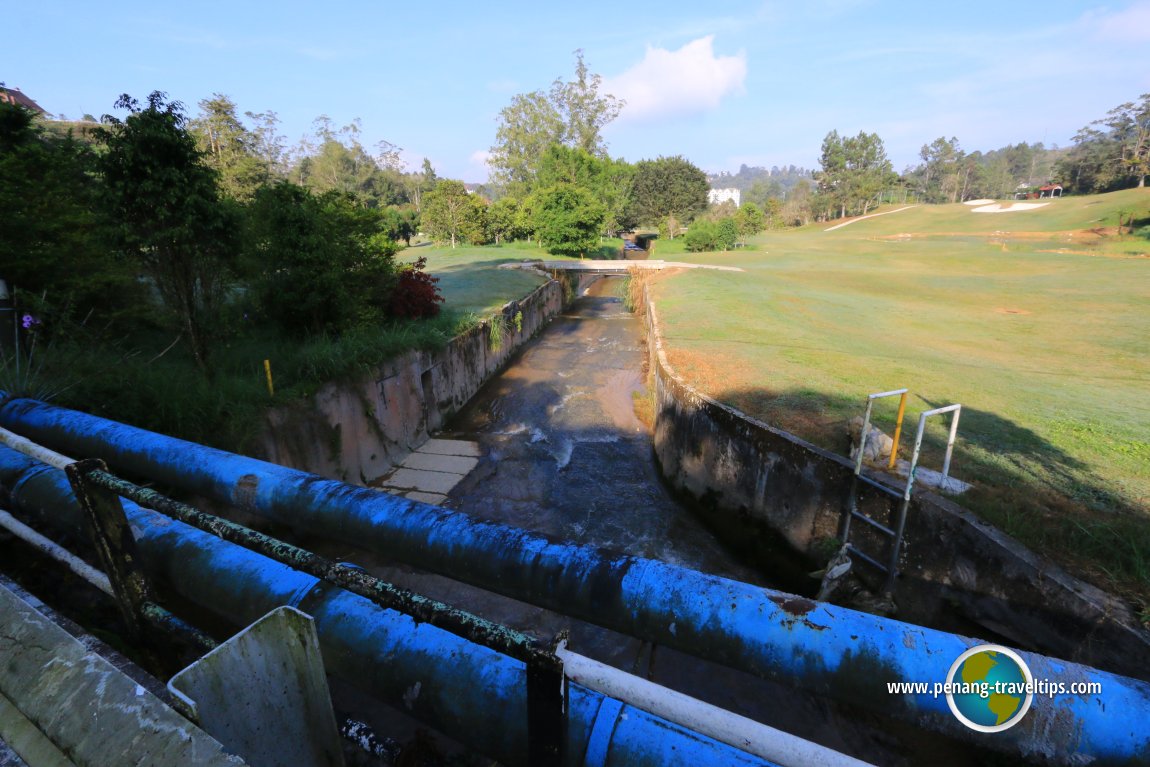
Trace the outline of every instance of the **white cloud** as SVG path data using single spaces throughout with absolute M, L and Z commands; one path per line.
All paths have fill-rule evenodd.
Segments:
M 1102 39 L 1129 42 L 1145 42 L 1150 41 L 1150 2 L 1136 2 L 1124 10 L 1109 14 L 1088 14 L 1088 18 L 1093 24 L 1098 34 Z
M 486 167 L 491 156 L 490 152 L 486 150 L 476 150 L 468 157 L 472 164 L 477 166 Z
M 622 74 L 604 81 L 602 90 L 625 100 L 626 104 L 620 119 L 629 121 L 703 112 L 716 109 L 725 95 L 743 92 L 747 69 L 745 52 L 732 56 L 716 56 L 713 49 L 714 36 L 710 35 L 695 40 L 674 51 L 648 46 L 643 60 Z

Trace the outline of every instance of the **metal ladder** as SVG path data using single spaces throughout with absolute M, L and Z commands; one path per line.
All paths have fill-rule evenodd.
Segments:
M 874 401 L 882 398 L 899 395 L 900 402 L 889 467 L 893 469 L 897 456 L 897 451 L 905 409 L 908 389 L 904 388 L 868 395 L 854 468 L 841 535 L 844 549 L 851 559 L 857 558 L 887 574 L 887 580 L 883 590 L 886 594 L 892 586 L 901 542 L 902 513 L 897 532 L 858 510 L 858 489 L 860 483 L 864 483 L 884 493 L 897 497 L 892 489 L 863 475 L 862 468 Z M 889 565 L 884 564 L 859 549 L 849 541 L 853 519 L 858 519 L 892 540 L 892 554 Z M 904 503 L 903 515 L 906 507 Z
M 874 400 L 900 394 L 900 402 L 888 469 L 894 469 L 896 462 L 908 390 L 905 388 L 868 395 L 865 413 L 841 535 L 844 550 L 852 559 L 856 557 L 886 574 L 882 594 L 890 594 L 898 573 L 898 563 L 909 505 L 911 500 L 927 417 L 953 412 L 942 474 L 944 480 L 948 475 L 961 409 L 960 403 L 921 412 L 906 485 L 903 490 L 895 528 L 890 528 L 858 510 L 857 497 L 860 481 L 893 497 L 898 497 L 897 491 L 862 474 L 862 466 Z M 851 525 L 856 518 L 891 539 L 890 555 L 886 565 L 860 550 L 850 542 Z

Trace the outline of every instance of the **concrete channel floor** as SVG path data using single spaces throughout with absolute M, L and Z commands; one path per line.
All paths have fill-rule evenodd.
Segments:
M 376 484 L 380 489 L 420 502 L 441 506 L 447 496 L 478 464 L 481 453 L 479 445 L 475 441 L 431 438 L 404 459 L 399 465 Z

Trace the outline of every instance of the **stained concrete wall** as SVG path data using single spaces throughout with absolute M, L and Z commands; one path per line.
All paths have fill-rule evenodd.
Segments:
M 520 301 L 507 303 L 500 314 L 500 344 L 493 344 L 490 319 L 451 340 L 445 349 L 436 352 L 410 351 L 383 364 L 374 373 L 350 382 L 330 383 L 322 387 L 311 401 L 271 409 L 266 416 L 266 426 L 250 452 L 265 460 L 349 482 L 367 484 L 386 473 L 462 407 L 526 340 L 533 336 L 562 309 L 564 297 L 561 283 L 551 279 Z
M 1022 647 L 1139 678 L 1150 679 L 1150 637 L 1124 602 L 1075 578 L 954 503 L 928 492 L 916 492 L 909 510 L 895 598 L 901 619 L 930 624 L 944 611 L 954 610 Z M 779 537 L 795 550 L 815 558 L 838 535 L 853 473 L 853 463 L 703 395 L 680 378 L 669 365 L 661 343 L 656 307 L 647 300 L 648 343 L 656 397 L 654 448 L 662 470 L 671 485 L 694 498 L 706 521 L 721 538 L 762 561 Z M 890 526 L 900 500 L 865 486 L 859 488 L 860 510 Z M 865 525 L 855 522 L 851 539 L 882 562 L 888 557 L 885 541 L 869 536 Z M 854 568 L 877 587 L 883 574 L 860 562 Z

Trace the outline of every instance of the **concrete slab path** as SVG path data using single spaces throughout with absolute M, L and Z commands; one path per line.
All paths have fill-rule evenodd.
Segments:
M 379 481 L 378 486 L 382 490 L 424 503 L 439 505 L 445 500 L 447 494 L 478 464 L 481 451 L 478 443 L 472 441 L 431 438 L 404 459 L 394 470 Z

